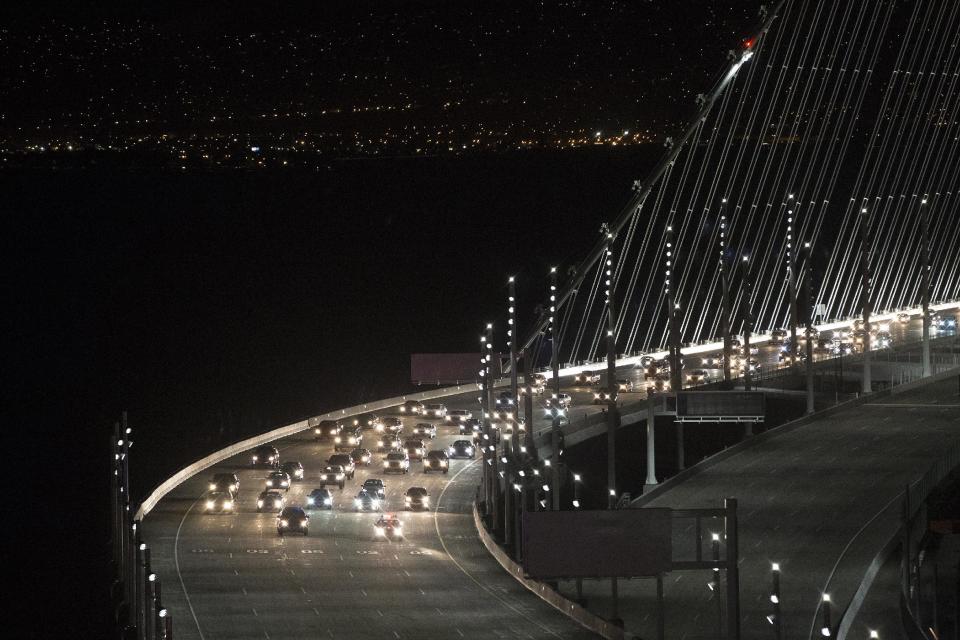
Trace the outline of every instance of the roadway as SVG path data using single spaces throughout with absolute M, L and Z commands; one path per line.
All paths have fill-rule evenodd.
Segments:
M 853 593 L 871 560 L 898 525 L 899 509 L 885 507 L 897 502 L 906 484 L 919 478 L 941 455 L 960 440 L 960 401 L 957 396 L 957 379 L 953 378 L 898 395 L 878 399 L 769 438 L 715 464 L 647 501 L 644 507 L 707 508 L 720 506 L 725 497 L 736 497 L 739 502 L 742 635 L 746 638 L 771 637 L 771 628 L 765 618 L 770 612 L 771 562 L 778 562 L 782 569 L 782 603 L 786 639 L 807 639 L 820 596 L 833 566 L 848 543 L 854 540 L 830 589 L 839 609 Z M 673 572 L 665 580 L 666 638 L 713 638 L 717 627 L 715 595 L 708 587 L 710 572 Z M 655 591 L 650 580 L 632 580 L 620 583 L 620 612 L 629 631 L 644 637 L 655 637 Z M 607 617 L 611 610 L 608 584 L 587 582 L 584 589 L 590 611 Z M 856 622 L 854 637 L 866 637 L 865 628 L 879 629 L 881 638 L 900 637 L 884 620 L 868 620 L 866 610 Z M 692 551 L 691 524 L 675 527 L 675 549 Z M 569 596 L 574 588 L 565 582 L 560 587 Z
M 452 460 L 449 475 L 421 473 L 419 463 L 412 463 L 410 474 L 384 476 L 379 470 L 379 454 L 371 467 L 359 469 L 343 491 L 333 488 L 337 500 L 333 511 L 310 511 L 310 536 L 277 536 L 274 514 L 256 513 L 255 501 L 268 470 L 248 468 L 248 455 L 239 455 L 193 477 L 162 499 L 144 521 L 144 536 L 153 551 L 152 565 L 163 581 L 163 600 L 174 616 L 176 637 L 205 640 L 250 638 L 271 639 L 315 637 L 330 638 L 586 638 L 594 636 L 526 590 L 501 569 L 479 541 L 470 512 L 480 476 L 479 461 Z M 387 511 L 397 510 L 404 522 L 405 539 L 396 543 L 373 540 L 374 513 L 353 513 L 351 500 L 367 477 L 385 478 Z M 303 505 L 325 460 L 332 454 L 332 444 L 317 442 L 307 432 L 275 442 L 282 460 L 301 460 L 306 476 L 289 491 L 286 503 Z M 209 516 L 201 511 L 209 477 L 220 471 L 234 471 L 240 476 L 239 514 Z M 403 493 L 409 486 L 424 486 L 430 491 L 433 507 L 425 512 L 403 512 Z M 457 440 L 456 428 L 441 426 L 431 449 Z M 470 408 L 473 397 L 447 400 L 450 408 Z M 417 419 L 403 417 L 406 433 Z

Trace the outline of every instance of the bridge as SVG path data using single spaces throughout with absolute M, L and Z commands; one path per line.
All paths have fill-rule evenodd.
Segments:
M 521 301 L 515 279 L 505 277 L 504 314 L 492 313 L 480 336 L 477 384 L 433 390 L 348 408 L 275 429 L 202 458 L 163 483 L 137 506 L 128 494 L 130 431 L 121 423 L 115 437 L 115 601 L 128 637 L 250 638 L 323 637 L 655 637 L 669 628 L 669 637 L 812 637 L 863 633 L 852 621 L 868 599 L 872 566 L 904 527 L 891 517 L 904 497 L 924 497 L 932 478 L 944 476 L 960 422 L 950 376 L 957 376 L 956 315 L 960 302 L 960 223 L 957 213 L 960 4 L 948 2 L 828 3 L 782 0 L 761 13 L 758 30 L 732 51 L 714 86 L 698 97 L 699 112 L 690 125 L 666 143 L 663 159 L 629 189 L 622 211 L 597 222 L 598 234 L 579 263 L 552 268 L 535 299 Z M 519 513 L 578 508 L 578 481 L 562 450 L 597 435 L 606 437 L 604 507 L 717 507 L 724 497 L 741 499 L 741 609 L 735 618 L 713 613 L 719 600 L 704 580 L 670 577 L 665 585 L 664 625 L 649 581 L 547 584 L 517 570 Z M 425 512 L 403 514 L 404 539 L 374 543 L 372 515 L 354 512 L 350 489 L 336 490 L 331 511 L 312 512 L 309 537 L 276 536 L 274 513 L 258 513 L 255 503 L 266 473 L 249 465 L 250 448 L 271 442 L 284 460 L 302 461 L 306 478 L 287 491 L 287 503 L 303 504 L 332 450 L 309 430 L 317 420 L 387 413 L 415 398 L 483 415 L 476 458 L 451 461 L 448 474 L 386 480 L 386 508 L 401 511 L 405 487 L 424 486 L 434 502 Z M 655 412 L 656 398 L 703 384 L 726 390 L 768 389 L 765 381 L 793 376 L 809 414 L 685 470 L 682 457 L 673 479 L 656 476 Z M 616 464 L 617 432 L 647 425 L 644 485 L 625 487 Z M 241 479 L 236 514 L 216 516 L 203 513 L 209 475 L 232 471 Z M 813 381 L 843 362 L 856 383 L 832 387 L 832 401 Z M 782 608 L 768 607 L 772 561 L 784 579 Z M 458 427 L 439 421 L 435 446 L 446 447 L 459 438 Z M 573 378 L 600 369 L 602 398 Z M 383 474 L 380 466 L 360 467 L 348 488 Z M 540 303 L 531 325 L 521 328 L 519 307 Z M 501 413 L 495 399 L 505 390 L 520 403 Z M 493 361 L 503 352 L 508 376 L 495 380 Z M 563 393 L 571 395 L 570 407 L 542 401 Z M 710 541 L 699 528 L 693 544 L 702 553 Z M 536 372 L 547 380 L 540 397 L 531 387 Z M 685 437 L 680 424 L 675 435 L 681 452 Z

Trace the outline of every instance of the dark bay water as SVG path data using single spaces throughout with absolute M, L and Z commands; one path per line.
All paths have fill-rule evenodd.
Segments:
M 67 569 L 54 563 L 28 575 L 39 582 L 37 594 L 54 584 L 93 616 L 85 624 L 100 622 L 107 581 L 107 443 L 110 424 L 126 408 L 135 429 L 133 459 L 135 487 L 142 495 L 174 470 L 227 442 L 319 412 L 409 390 L 409 353 L 472 350 L 486 321 L 504 322 L 507 275 L 518 275 L 521 319 L 546 297 L 548 265 L 569 264 L 586 252 L 601 223 L 616 214 L 629 195 L 630 184 L 652 164 L 662 148 L 640 150 L 337 162 L 322 171 L 203 173 L 132 172 L 105 168 L 43 172 L 34 170 L 1 174 L 7 267 L 7 336 L 12 349 L 11 419 L 4 434 L 11 446 L 24 447 L 30 460 L 54 471 L 35 482 L 29 504 L 71 503 Z M 48 515 L 55 532 L 66 514 L 58 507 Z

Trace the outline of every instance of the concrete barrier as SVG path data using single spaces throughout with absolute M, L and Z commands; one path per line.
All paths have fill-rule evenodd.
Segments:
M 475 503 L 473 507 L 474 524 L 481 539 L 488 551 L 506 571 L 531 592 L 590 631 L 594 632 L 609 640 L 627 640 L 635 637 L 619 627 L 600 617 L 562 595 L 542 582 L 525 577 L 522 567 L 512 560 L 506 552 L 490 536 L 483 524 Z
M 330 412 L 287 425 L 244 440 L 217 451 L 183 468 L 158 486 L 141 504 L 136 515 L 136 519 L 141 519 L 147 515 L 164 496 L 192 476 L 224 460 L 261 445 L 282 438 L 291 436 L 308 429 L 312 420 L 341 419 L 371 411 L 379 411 L 399 405 L 408 400 L 437 400 L 467 392 L 477 387 L 468 384 L 399 396 L 354 406 Z

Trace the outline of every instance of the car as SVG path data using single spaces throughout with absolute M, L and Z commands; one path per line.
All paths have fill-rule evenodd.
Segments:
M 522 395 L 539 395 L 543 393 L 546 387 L 547 380 L 543 374 L 533 374 L 529 383 L 519 387 L 518 392 Z
M 544 400 L 544 405 L 549 408 L 556 404 L 560 406 L 560 408 L 565 409 L 569 407 L 572 402 L 572 399 L 570 395 L 566 393 L 560 393 L 559 395 L 555 394 L 552 394 Z
M 282 462 L 280 470 L 288 475 L 292 481 L 304 480 L 304 469 L 302 464 L 298 461 L 287 461 L 283 463 Z
M 276 490 L 268 490 L 261 491 L 258 497 L 257 502 L 257 508 L 258 512 L 278 512 L 282 510 L 285 500 L 283 494 Z
M 424 410 L 424 405 L 422 402 L 413 400 L 408 400 L 398 407 L 397 411 L 402 414 L 409 415 L 422 415 Z
M 628 379 L 621 379 L 616 381 L 617 387 L 619 392 L 633 392 L 635 389 L 635 385 L 633 381 Z
M 319 475 L 319 482 L 321 487 L 336 484 L 341 490 L 345 487 L 346 474 L 340 465 L 326 465 Z
M 495 406 L 497 410 L 512 410 L 516 407 L 517 403 L 516 399 L 510 390 L 499 393 L 495 401 Z
M 787 336 L 789 332 L 785 329 L 775 329 L 771 331 L 771 341 L 778 342 L 784 340 Z
M 233 513 L 235 504 L 234 496 L 231 492 L 225 491 L 213 491 L 207 497 L 204 506 L 204 513 Z
M 374 534 L 376 539 L 403 539 L 403 529 L 401 521 L 393 514 L 380 515 L 374 526 Z
M 403 423 L 400 418 L 392 417 L 386 417 L 380 419 L 379 423 L 375 427 L 377 432 L 380 433 L 397 435 L 403 431 Z
M 778 363 L 783 364 L 794 364 L 804 362 L 806 358 L 805 350 L 801 349 L 798 349 L 798 355 L 794 356 L 791 353 L 789 349 L 785 350 L 780 350 L 778 353 Z
M 302 533 L 305 537 L 308 533 L 309 518 L 301 507 L 297 506 L 288 506 L 283 508 L 277 518 L 277 527 L 278 535 L 282 536 L 289 533 Z
M 579 385 L 592 385 L 599 384 L 601 380 L 601 373 L 596 371 L 582 371 L 582 372 L 574 376 L 574 384 Z
M 876 349 L 881 349 L 890 348 L 892 345 L 892 335 L 888 332 L 879 332 L 875 337 L 872 343 L 872 347 Z
M 425 408 L 424 416 L 428 417 L 439 418 L 444 418 L 447 413 L 447 407 L 443 404 L 428 404 Z
M 340 466 L 348 479 L 354 479 L 356 467 L 350 454 L 336 453 L 331 455 L 326 464 L 332 466 Z
M 382 479 L 374 478 L 370 478 L 365 480 L 362 486 L 363 489 L 374 494 L 382 500 L 385 496 L 385 485 Z
M 706 370 L 702 369 L 694 369 L 689 372 L 686 376 L 687 382 L 698 383 L 702 382 L 707 379 L 708 374 Z
M 360 465 L 369 466 L 372 461 L 372 454 L 368 449 L 357 447 L 349 455 L 355 466 Z
M 469 435 L 478 432 L 482 429 L 482 421 L 477 418 L 473 418 L 462 423 L 458 426 L 459 435 Z
M 307 496 L 307 508 L 325 509 L 332 510 L 333 508 L 333 495 L 328 488 L 316 488 Z
M 339 435 L 344 427 L 343 423 L 337 420 L 322 420 L 314 428 L 314 438 L 317 440 L 327 440 L 332 439 Z
M 441 450 L 429 450 L 423 460 L 423 472 L 428 473 L 431 471 L 439 471 L 447 475 L 449 469 L 449 463 L 447 453 Z
M 896 319 L 901 324 L 906 324 L 910 322 L 910 314 L 903 312 L 898 313 Z
M 289 475 L 281 471 L 274 471 L 267 475 L 265 482 L 266 489 L 271 489 L 287 491 L 290 487 L 291 481 Z
M 639 360 L 635 366 L 637 368 L 645 369 L 650 367 L 656 359 L 653 355 L 643 355 Z
M 757 358 L 739 358 L 736 363 L 737 368 L 741 374 L 745 372 L 748 365 L 751 373 L 758 371 L 763 367 Z
M 716 369 L 723 369 L 723 355 L 718 355 L 716 356 L 708 356 L 701 358 L 701 365 L 703 368 Z
M 412 433 L 414 435 L 422 438 L 424 437 L 434 439 L 437 434 L 437 429 L 435 425 L 428 423 L 419 423 L 414 426 Z
M 363 438 L 362 430 L 358 427 L 352 427 L 344 430 L 334 438 L 334 448 L 336 451 L 351 450 L 362 444 Z
M 430 498 L 429 493 L 425 487 L 411 487 L 404 493 L 405 508 L 409 510 L 429 508 L 430 504 Z
M 454 410 L 448 411 L 444 419 L 445 423 L 452 423 L 457 424 L 465 422 L 473 417 L 472 411 L 467 410 Z M 498 400 L 498 407 L 499 405 L 499 398 Z
M 387 454 L 383 461 L 383 473 L 395 472 L 407 474 L 409 470 L 410 460 L 405 452 L 396 452 Z
M 449 458 L 460 458 L 473 459 L 475 456 L 475 448 L 474 444 L 467 440 L 456 440 L 448 447 L 447 454 Z
M 610 402 L 610 400 L 614 398 L 614 395 L 610 389 L 606 387 L 604 387 L 594 391 L 592 404 L 601 404 Z
M 947 330 L 956 329 L 957 325 L 957 321 L 955 316 L 936 314 L 931 319 L 931 326 L 932 326 L 939 331 L 943 331 Z
M 263 466 L 279 468 L 279 453 L 275 447 L 268 445 L 261 445 L 253 450 L 251 458 L 251 462 L 253 467 Z
M 426 451 L 423 441 L 412 437 L 404 442 L 404 449 L 409 459 L 414 460 L 422 461 Z
M 353 426 L 359 427 L 364 430 L 369 429 L 374 429 L 381 419 L 376 413 L 368 412 L 356 416 L 353 421 Z
M 663 377 L 662 376 L 648 380 L 646 384 L 648 393 L 653 392 L 659 392 L 670 391 L 672 386 L 670 381 L 669 376 Z
M 376 511 L 381 509 L 383 500 L 382 496 L 378 496 L 376 493 L 361 489 L 353 501 L 355 511 Z
M 819 338 L 820 333 L 818 327 L 810 327 L 809 330 L 810 337 L 814 339 Z M 805 339 L 807 334 L 807 328 L 802 328 L 798 330 L 798 335 L 801 339 Z
M 387 453 L 395 451 L 399 451 L 402 447 L 402 440 L 399 436 L 393 435 L 382 435 L 378 437 L 377 444 L 377 451 L 380 453 Z
M 842 341 L 834 343 L 831 350 L 834 355 L 849 355 L 854 353 L 854 344 L 849 342 L 843 342 Z
M 233 473 L 216 473 L 209 484 L 209 490 L 212 492 L 224 492 L 236 496 L 240 485 L 238 477 Z

